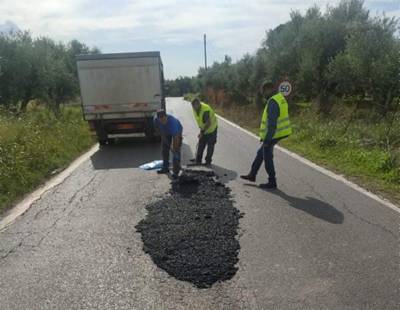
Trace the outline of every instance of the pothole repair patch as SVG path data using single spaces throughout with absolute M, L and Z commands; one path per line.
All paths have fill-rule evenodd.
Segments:
M 202 171 L 185 171 L 180 177 L 178 181 L 172 185 L 172 189 L 160 200 L 147 206 L 148 215 L 135 227 L 142 235 L 144 251 L 149 254 L 156 265 L 178 280 L 187 281 L 200 288 L 210 288 L 214 283 L 231 279 L 237 271 L 238 253 L 241 248 L 236 237 L 241 213 L 234 207 L 230 189 L 216 180 L 214 173 Z

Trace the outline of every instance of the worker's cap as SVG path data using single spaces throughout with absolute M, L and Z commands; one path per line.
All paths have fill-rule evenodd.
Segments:
M 162 109 L 159 110 L 158 109 L 156 113 L 157 117 L 158 118 L 162 118 L 166 116 L 166 111 Z

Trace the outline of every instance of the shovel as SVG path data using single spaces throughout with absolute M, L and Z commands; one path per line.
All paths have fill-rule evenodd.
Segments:
M 194 159 L 190 159 L 190 162 L 192 162 L 186 165 L 189 167 L 200 166 L 203 164 L 196 163 L 197 155 L 198 153 L 199 141 L 196 146 L 196 150 L 195 157 Z

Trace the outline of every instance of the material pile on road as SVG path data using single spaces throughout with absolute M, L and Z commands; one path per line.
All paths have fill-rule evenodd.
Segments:
M 172 186 L 170 192 L 162 199 L 146 207 L 148 213 L 147 217 L 136 226 L 137 230 L 142 234 L 143 246 L 144 251 L 149 254 L 156 265 L 166 271 L 172 276 L 180 280 L 190 282 L 200 288 L 208 288 L 216 282 L 232 279 L 237 270 L 235 266 L 238 261 L 239 243 L 236 237 L 239 224 L 240 213 L 233 205 L 230 189 L 223 184 L 218 182 L 213 172 L 203 171 L 186 170 Z

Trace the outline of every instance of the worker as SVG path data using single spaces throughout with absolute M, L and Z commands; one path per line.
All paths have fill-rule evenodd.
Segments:
M 273 158 L 273 154 L 274 146 L 281 140 L 291 135 L 292 131 L 288 110 L 288 104 L 283 94 L 279 92 L 274 94 L 274 84 L 270 81 L 264 81 L 261 87 L 261 91 L 265 99 L 267 100 L 262 117 L 259 135 L 262 145 L 258 151 L 252 165 L 250 173 L 246 175 L 242 175 L 241 178 L 255 183 L 258 171 L 264 161 L 265 168 L 269 178 L 268 183 L 260 184 L 259 187 L 266 189 L 273 189 L 277 188 L 276 175 Z
M 210 106 L 202 102 L 196 98 L 191 102 L 193 110 L 194 117 L 199 127 L 200 131 L 198 138 L 198 145 L 196 154 L 195 163 L 200 165 L 202 162 L 203 154 L 206 147 L 207 147 L 207 151 L 206 155 L 205 160 L 206 165 L 211 165 L 214 151 L 215 145 L 217 141 L 217 130 L 218 126 L 216 114 Z
M 181 167 L 180 163 L 181 159 L 182 134 L 183 128 L 179 120 L 173 116 L 168 114 L 163 110 L 158 110 L 156 116 L 154 120 L 154 125 L 156 129 L 161 135 L 162 147 L 162 153 L 163 165 L 161 169 L 157 171 L 160 174 L 165 174 L 169 173 L 169 154 L 171 150 L 173 154 L 173 178 L 177 178 L 179 174 Z

